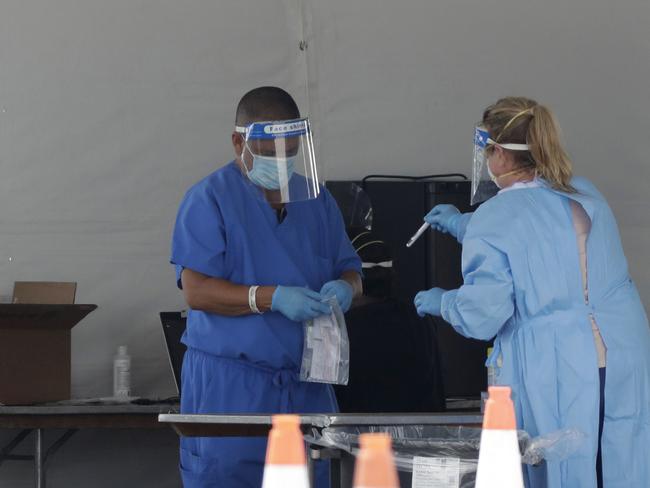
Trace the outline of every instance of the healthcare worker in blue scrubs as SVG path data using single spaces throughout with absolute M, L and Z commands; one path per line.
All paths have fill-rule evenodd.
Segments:
M 324 298 L 335 296 L 344 312 L 361 289 L 361 263 L 348 239 L 338 207 L 326 189 L 319 184 L 309 120 L 301 117 L 293 99 L 286 91 L 273 87 L 261 87 L 246 93 L 238 105 L 232 141 L 236 158 L 190 188 L 180 206 L 173 235 L 171 259 L 189 308 L 186 332 L 182 340 L 187 346 L 182 372 L 181 413 L 276 413 L 281 412 L 322 413 L 338 411 L 331 385 L 299 382 L 303 343 L 303 322 L 331 311 Z M 188 438 L 181 438 L 180 466 L 184 487 L 256 488 L 261 487 L 266 438 Z M 317 487 L 327 486 L 326 465 L 317 472 Z
M 630 277 L 614 215 L 603 197 L 590 181 L 572 176 L 571 164 L 559 141 L 558 129 L 550 110 L 529 99 L 506 98 L 487 108 L 475 136 L 475 174 L 489 173 L 498 193 L 480 206 L 473 214 L 461 215 L 453 206 L 437 206 L 425 218 L 434 228 L 454 235 L 463 245 L 462 268 L 464 283 L 459 289 L 448 291 L 436 288 L 416 294 L 415 303 L 418 313 L 441 316 L 463 336 L 485 340 L 496 337 L 494 351 L 487 363 L 497 367 L 499 384 L 512 386 L 518 426 L 534 437 L 566 428 L 575 428 L 587 435 L 579 450 L 564 461 L 547 460 L 539 467 L 526 466 L 526 484 L 532 487 L 650 487 L 650 329 L 640 297 Z M 487 198 L 490 187 L 478 176 L 473 183 L 475 198 Z

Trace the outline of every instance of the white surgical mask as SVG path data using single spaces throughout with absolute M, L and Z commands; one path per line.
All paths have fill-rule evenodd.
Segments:
M 521 168 L 510 171 L 504 174 L 498 176 L 493 173 L 490 166 L 490 162 L 489 158 L 486 164 L 489 176 L 492 181 L 499 189 L 503 189 L 503 186 L 499 182 L 500 179 L 515 174 L 525 171 L 528 168 Z

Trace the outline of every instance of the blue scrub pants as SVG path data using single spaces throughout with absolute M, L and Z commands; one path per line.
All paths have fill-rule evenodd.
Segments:
M 241 360 L 217 357 L 188 347 L 183 361 L 182 378 L 181 413 L 332 413 L 338 411 L 332 387 L 328 385 L 299 382 L 297 373 L 290 370 L 274 370 Z M 182 437 L 180 451 L 180 469 L 184 488 L 257 488 L 261 487 L 267 438 L 254 438 Z M 322 488 L 329 487 L 328 464 L 319 461 L 316 465 L 315 487 Z

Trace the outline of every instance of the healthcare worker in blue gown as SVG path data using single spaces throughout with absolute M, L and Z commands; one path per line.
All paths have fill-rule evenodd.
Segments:
M 343 310 L 347 310 L 354 296 L 361 292 L 361 264 L 348 239 L 338 207 L 327 190 L 317 184 L 309 121 L 301 118 L 294 100 L 282 89 L 262 86 L 247 93 L 239 103 L 232 140 L 236 159 L 191 187 L 180 204 L 173 235 L 171 259 L 177 270 L 177 281 L 189 306 L 186 332 L 182 340 L 187 346 L 182 371 L 181 413 L 322 413 L 338 411 L 331 385 L 299 382 L 303 343 L 303 321 L 330 312 L 323 298 L 335 296 Z M 180 467 L 184 487 L 257 488 L 261 486 L 266 445 L 266 438 L 185 438 L 181 438 Z M 317 469 L 317 487 L 328 486 L 326 464 Z
M 463 286 L 456 290 L 447 291 L 436 288 L 416 294 L 415 303 L 418 313 L 442 316 L 456 331 L 467 337 L 485 340 L 495 337 L 495 349 L 487 363 L 497 367 L 499 384 L 512 386 L 519 428 L 534 436 L 573 427 L 587 435 L 579 450 L 564 461 L 547 460 L 539 467 L 526 466 L 525 477 L 528 487 L 650 487 L 650 331 L 644 308 L 629 273 L 615 218 L 604 197 L 588 180 L 572 176 L 571 164 L 561 146 L 554 118 L 547 108 L 526 98 L 506 98 L 487 108 L 475 138 L 476 169 L 480 172 L 482 152 L 489 172 L 500 191 L 471 214 L 460 214 L 453 206 L 437 206 L 424 218 L 436 229 L 454 235 L 463 246 L 462 259 Z

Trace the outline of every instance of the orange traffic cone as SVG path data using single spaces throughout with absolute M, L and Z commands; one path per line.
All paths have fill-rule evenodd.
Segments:
M 263 478 L 262 488 L 309 488 L 309 481 L 306 463 L 305 446 L 300 426 L 300 418 L 296 415 L 275 415 L 272 419 L 273 426 L 270 432 L 267 447 L 266 461 Z
M 362 434 L 360 437 L 360 446 L 361 448 L 356 460 L 353 486 L 356 488 L 399 488 L 397 473 L 391 449 L 391 439 L 388 434 L 378 433 Z
M 521 459 L 518 443 L 514 408 L 511 398 L 511 388 L 506 386 L 490 386 L 489 391 L 489 397 L 486 403 L 481 438 L 476 484 L 476 488 L 523 488 L 523 481 Z

